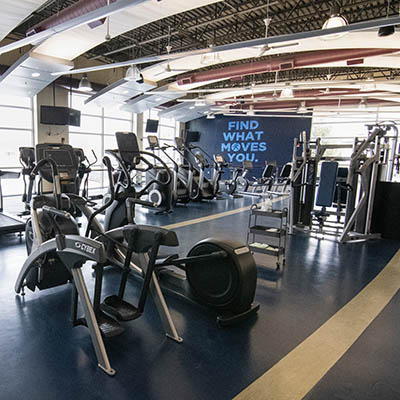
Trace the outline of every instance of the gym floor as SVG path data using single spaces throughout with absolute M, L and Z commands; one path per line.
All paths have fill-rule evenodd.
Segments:
M 152 300 L 148 302 L 144 316 L 127 324 L 125 334 L 106 341 L 109 358 L 117 373 L 112 379 L 97 368 L 94 353 L 86 327 L 72 328 L 70 321 L 70 288 L 66 286 L 36 293 L 28 291 L 24 299 L 14 293 L 13 287 L 18 273 L 26 257 L 24 242 L 15 235 L 0 238 L 0 352 L 3 362 L 0 384 L 0 399 L 97 399 L 158 399 L 230 399 L 238 395 L 239 399 L 394 399 L 400 399 L 400 382 L 398 375 L 400 360 L 398 307 L 400 303 L 398 272 L 400 257 L 393 258 L 399 248 L 398 241 L 380 240 L 342 245 L 332 241 L 297 234 L 289 238 L 286 267 L 282 275 L 260 266 L 256 300 L 262 306 L 256 317 L 239 326 L 221 329 L 216 326 L 215 315 L 202 308 L 167 295 L 167 301 L 183 343 L 178 344 L 165 337 Z M 176 230 L 181 243 L 180 252 L 185 254 L 196 241 L 210 236 L 233 239 L 245 242 L 248 222 L 247 208 L 255 199 L 244 198 L 191 204 L 177 208 L 173 214 L 156 216 L 149 211 L 137 212 L 137 222 L 166 226 L 177 224 Z M 113 294 L 118 286 L 119 273 L 109 268 L 105 274 L 104 294 Z M 128 286 L 127 299 L 134 299 L 140 286 L 133 280 Z M 89 264 L 84 269 L 89 290 L 93 288 L 93 275 Z M 341 323 L 347 318 L 354 318 L 354 325 Z M 376 309 L 365 317 L 375 303 Z M 347 339 L 350 327 L 353 337 Z M 386 293 L 386 287 L 391 287 L 391 294 Z M 388 270 L 385 280 L 381 277 Z

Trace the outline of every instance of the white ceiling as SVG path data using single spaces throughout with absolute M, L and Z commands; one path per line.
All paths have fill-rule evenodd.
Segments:
M 111 37 L 115 37 L 138 27 L 172 15 L 220 1 L 222 0 L 171 0 L 159 2 L 154 0 L 149 1 L 139 4 L 121 12 L 115 14 L 110 17 L 110 33 Z M 93 29 L 86 25 L 52 36 L 34 50 L 39 53 L 68 60 L 72 60 L 96 46 L 104 42 L 106 31 L 106 24 Z
M 46 0 L 1 0 L 0 3 L 1 8 L 0 19 L 0 40 L 4 39 L 5 36 L 16 27 L 28 16 L 40 6 L 45 3 Z

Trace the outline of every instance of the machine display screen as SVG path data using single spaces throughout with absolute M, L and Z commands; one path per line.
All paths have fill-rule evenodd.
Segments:
M 253 165 L 251 161 L 243 161 L 243 168 L 246 169 L 252 169 L 253 167 Z
M 175 138 L 175 143 L 178 148 L 182 148 L 184 144 L 184 142 L 182 138 L 178 137 Z
M 186 134 L 186 142 L 188 143 L 195 142 L 199 142 L 200 140 L 200 132 L 194 131 L 187 131 Z
M 148 135 L 148 140 L 150 147 L 157 147 L 159 143 L 158 144 L 158 140 L 157 136 L 154 136 L 150 135 L 149 137 Z
M 44 158 L 50 158 L 55 161 L 58 166 L 61 167 L 73 167 L 74 165 L 73 159 L 71 158 L 71 154 L 67 151 L 60 149 L 49 149 L 44 151 Z
M 158 128 L 159 122 L 158 120 L 147 119 L 146 126 L 146 132 L 151 133 L 156 133 L 158 132 Z

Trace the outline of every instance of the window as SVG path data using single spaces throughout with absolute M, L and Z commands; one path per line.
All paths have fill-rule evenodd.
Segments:
M 99 161 L 93 167 L 94 170 L 104 170 L 104 166 L 101 162 L 106 149 L 115 149 L 117 146 L 115 136 L 115 132 L 120 131 L 132 131 L 137 117 L 131 113 L 124 112 L 112 107 L 102 108 L 93 104 L 85 105 L 85 101 L 89 96 L 75 93 L 70 98 L 70 106 L 81 111 L 81 127 L 70 127 L 69 131 L 70 143 L 72 146 L 82 148 L 89 160 L 93 160 L 92 150 L 94 151 Z M 89 180 L 89 187 L 94 188 L 105 187 L 107 184 L 107 173 L 104 171 L 99 172 L 91 172 Z
M 0 95 L 0 169 L 3 170 L 21 172 L 21 166 L 19 162 L 19 147 L 24 146 L 34 146 L 34 137 L 32 100 L 28 98 Z M 3 197 L 19 195 L 23 194 L 23 185 L 22 176 L 18 179 L 6 179 L 2 180 Z
M 144 140 L 143 145 L 144 148 L 148 146 L 147 136 L 151 135 L 155 135 L 159 138 L 160 145 L 167 144 L 171 145 L 175 145 L 174 141 L 175 137 L 179 136 L 179 123 L 173 119 L 161 118 L 158 117 L 158 111 L 152 109 L 143 113 L 143 136 Z M 145 131 L 146 127 L 147 119 L 159 119 L 159 125 L 157 134 L 152 133 L 148 133 Z M 171 157 L 172 158 L 179 163 L 181 162 L 181 158 L 177 152 L 170 149 L 166 150 Z M 161 151 L 157 151 L 156 154 L 158 156 L 169 165 L 171 164 L 171 160 Z

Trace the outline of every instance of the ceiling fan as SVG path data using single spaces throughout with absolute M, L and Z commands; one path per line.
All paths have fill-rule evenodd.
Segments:
M 168 60 L 167 64 L 163 64 L 159 66 L 164 70 L 153 75 L 156 76 L 158 76 L 164 74 L 164 73 L 179 72 L 187 72 L 191 70 L 189 69 L 183 69 L 171 68 L 170 62 Z M 166 47 L 167 53 L 169 55 L 173 47 L 168 44 Z
M 296 42 L 295 43 L 283 44 L 281 45 L 271 46 L 267 43 L 268 44 L 263 45 L 257 57 L 261 57 L 263 56 L 269 51 L 273 49 L 288 47 L 299 45 L 299 44 L 300 43 Z M 267 18 L 263 19 L 266 28 L 265 35 L 266 40 L 268 37 L 268 32 L 269 26 L 272 20 L 273 19 L 268 17 L 268 9 L 267 10 Z

